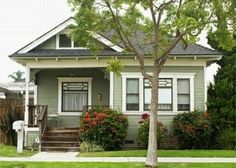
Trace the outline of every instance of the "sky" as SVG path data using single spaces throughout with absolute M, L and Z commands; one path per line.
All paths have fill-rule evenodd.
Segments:
M 8 81 L 12 80 L 7 76 L 19 70 L 24 71 L 24 67 L 13 61 L 8 56 L 35 39 L 68 18 L 73 15 L 69 6 L 66 0 L 9 0 L 5 1 L 2 1 L 0 7 L 0 65 L 0 83 L 10 82 Z M 211 82 L 213 78 L 213 74 L 215 74 L 218 67 L 215 64 L 207 68 L 207 80 Z M 205 38 L 204 33 L 198 43 L 204 46 L 209 47 Z

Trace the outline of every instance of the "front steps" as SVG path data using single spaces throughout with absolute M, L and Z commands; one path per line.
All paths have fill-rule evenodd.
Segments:
M 41 149 L 43 151 L 66 151 L 64 152 L 73 151 L 78 151 L 79 149 L 79 128 L 47 128 L 42 138 Z

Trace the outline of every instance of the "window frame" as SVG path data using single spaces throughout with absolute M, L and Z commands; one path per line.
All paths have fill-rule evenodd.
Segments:
M 145 112 L 147 113 L 150 111 L 145 111 L 144 108 L 144 82 L 143 84 L 144 78 L 141 73 L 137 72 L 122 72 L 121 74 L 121 78 L 122 98 L 121 103 L 122 101 L 122 111 L 127 114 L 134 115 L 139 115 Z M 178 111 L 177 102 L 178 102 L 177 97 L 177 80 L 178 78 L 183 79 L 189 79 L 190 81 L 190 111 L 193 111 L 194 109 L 194 83 L 195 73 L 168 73 L 162 72 L 161 74 L 160 72 L 159 78 L 171 78 L 172 80 L 172 110 L 165 111 L 163 110 L 158 110 L 158 114 L 163 115 L 172 115 L 177 114 L 182 112 L 184 111 Z M 139 111 L 130 111 L 126 109 L 126 79 L 128 78 L 139 78 Z M 147 73 L 151 75 L 153 73 Z
M 158 109 L 158 111 L 173 111 L 173 79 L 171 78 L 158 78 L 161 79 L 170 79 L 171 81 L 171 86 L 169 87 L 164 87 L 159 85 L 159 89 L 162 88 L 166 88 L 164 89 L 168 88 L 169 89 L 170 87 L 171 91 L 171 109 Z M 143 85 L 143 100 L 144 98 L 143 103 L 143 110 L 146 111 L 150 111 L 147 109 L 145 109 L 145 88 L 148 88 L 144 86 L 146 85 L 144 84 Z M 147 79 L 143 78 L 143 83 L 145 83 L 145 80 Z M 151 88 L 151 87 L 152 86 L 148 87 Z
M 177 88 L 177 110 L 180 111 L 189 111 L 190 110 L 191 106 L 190 107 L 191 102 L 191 98 L 190 83 L 190 79 L 184 78 L 179 78 L 177 79 L 177 83 L 178 85 L 178 80 L 188 80 L 189 84 L 189 93 L 179 93 Z M 185 95 L 189 96 L 189 109 L 187 110 L 185 110 L 179 109 L 178 105 L 179 105 L 178 101 L 179 95 L 182 95 L 187 96 Z
M 139 92 L 140 91 L 139 86 L 139 78 L 126 78 L 126 108 L 128 111 L 139 111 L 140 107 L 139 106 L 139 101 L 140 97 Z M 134 95 L 138 96 L 138 109 L 132 109 L 130 110 L 131 109 L 128 110 L 128 108 L 127 103 L 128 105 L 127 100 L 128 95 Z M 128 93 L 127 86 L 128 86 L 127 81 L 130 80 L 138 80 L 138 93 Z
M 74 83 L 79 82 L 87 82 L 88 84 L 88 106 L 91 105 L 92 105 L 92 79 L 94 78 L 88 77 L 58 77 L 58 115 L 81 115 L 82 113 L 83 112 L 75 111 L 77 112 L 71 111 L 62 111 L 62 89 L 63 85 L 62 85 L 64 82 L 68 83 L 73 82 L 71 83 L 76 82 Z
M 87 99 L 86 97 L 87 101 L 87 106 L 88 104 L 88 96 L 89 98 L 88 94 L 89 88 L 89 84 L 90 83 L 86 82 L 81 81 L 83 82 L 78 81 L 80 82 L 62 82 L 62 86 L 61 90 L 62 88 L 61 94 L 62 92 L 61 98 L 62 96 L 61 101 L 61 105 L 62 103 L 61 107 L 61 111 L 64 112 L 81 112 L 83 111 L 71 110 L 64 110 L 64 104 L 63 99 L 64 101 L 63 96 L 64 92 L 68 91 L 66 90 L 63 89 L 63 84 L 65 83 L 69 83 L 67 84 L 72 83 L 87 83 L 87 90 L 82 92 L 86 92 L 87 94 Z M 71 91 L 79 91 L 77 90 L 68 90 Z
M 89 49 L 86 47 L 75 47 L 74 45 L 75 43 L 73 39 L 69 39 L 71 40 L 71 47 L 60 47 L 60 35 L 67 35 L 67 33 L 65 32 L 63 32 L 56 35 L 56 49 L 67 49 L 65 50 L 70 49 Z

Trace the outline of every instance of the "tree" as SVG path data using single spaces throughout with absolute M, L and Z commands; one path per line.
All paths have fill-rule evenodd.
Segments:
M 19 70 L 15 72 L 14 71 L 12 75 L 11 73 L 8 77 L 12 79 L 16 82 L 18 82 L 22 80 L 23 78 L 23 76 L 24 72 Z
M 169 54 L 174 47 L 180 42 L 185 48 L 190 43 L 196 42 L 198 36 L 202 31 L 204 29 L 209 29 L 211 24 L 218 22 L 218 18 L 215 15 L 219 5 L 222 5 L 227 16 L 229 8 L 233 5 L 227 1 L 229 0 L 69 0 L 69 2 L 76 14 L 75 15 L 76 22 L 78 26 L 71 26 L 71 34 L 74 40 L 79 42 L 82 46 L 91 48 L 96 53 L 102 46 L 98 46 L 97 42 L 94 38 L 95 33 L 105 35 L 103 34 L 109 33 L 116 44 L 122 44 L 125 48 L 124 52 L 136 54 L 135 55 L 139 61 L 141 74 L 150 81 L 152 85 L 151 92 L 150 122 L 148 150 L 147 155 L 146 166 L 154 167 L 158 166 L 157 157 L 157 138 L 156 134 L 157 128 L 157 113 L 158 91 L 158 80 L 161 70 L 169 56 Z M 153 60 L 153 67 L 151 75 L 146 72 L 145 63 L 144 59 L 146 55 L 152 56 Z M 226 36 L 225 40 L 232 41 L 230 34 L 232 33 L 225 27 L 218 31 L 230 35 Z M 115 62 L 109 69 L 116 71 L 118 69 Z M 229 47 L 223 44 L 225 43 L 220 43 L 224 48 Z M 149 48 L 148 52 L 143 48 Z
M 218 138 L 222 131 L 230 127 L 236 130 L 236 74 L 236 45 L 234 48 L 231 52 L 228 52 L 216 46 L 216 42 L 212 41 L 211 37 L 209 37 L 209 39 L 211 46 L 216 48 L 224 53 L 224 55 L 221 60 L 220 60 L 216 63 L 221 66 L 220 67 L 217 73 L 214 78 L 214 83 L 211 83 L 208 88 L 208 99 L 207 106 L 208 112 L 211 118 L 212 118 L 212 122 L 214 127 L 214 138 Z M 216 139 L 213 140 L 216 141 Z

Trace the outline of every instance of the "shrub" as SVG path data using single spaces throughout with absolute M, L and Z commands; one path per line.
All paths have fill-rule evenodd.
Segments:
M 144 113 L 141 118 L 139 130 L 138 128 L 138 137 L 140 144 L 145 146 L 146 148 L 148 145 L 149 129 L 149 115 L 146 113 Z M 159 120 L 157 123 L 157 146 L 160 147 L 160 144 L 163 143 L 167 136 L 167 130 L 164 126 Z
M 187 112 L 179 114 L 173 118 L 173 132 L 177 139 L 177 141 L 179 148 L 184 149 L 191 149 L 208 148 L 209 146 L 212 134 L 212 129 L 208 114 L 206 112 L 195 111 L 191 112 Z
M 102 109 L 96 110 L 92 110 L 85 113 L 81 116 L 80 121 L 80 128 L 81 140 L 84 141 L 97 144 L 97 145 L 101 146 L 106 150 L 115 150 L 120 149 L 124 139 L 127 135 L 128 121 L 127 117 L 123 114 L 113 110 L 104 108 Z
M 224 130 L 220 133 L 219 140 L 219 141 L 221 145 L 224 149 L 230 149 L 228 150 L 234 149 L 235 151 L 236 147 L 236 130 L 230 127 L 231 128 L 228 128 Z
M 85 142 L 83 142 L 81 143 L 79 148 L 80 152 L 97 152 L 104 151 L 103 147 L 100 146 L 93 143 Z

